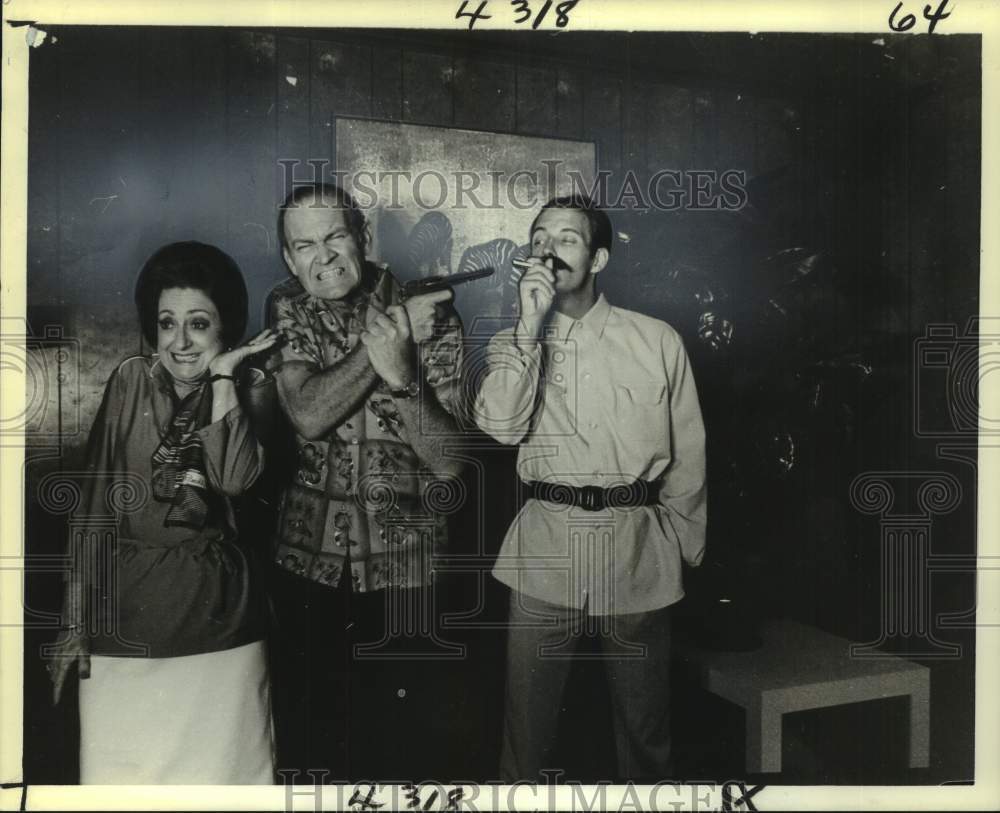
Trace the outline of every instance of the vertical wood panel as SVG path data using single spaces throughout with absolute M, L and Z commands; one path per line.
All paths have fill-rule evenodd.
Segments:
M 64 308 L 52 307 L 53 297 L 61 291 L 59 261 L 59 139 L 61 132 L 59 116 L 61 99 L 59 77 L 61 49 L 50 47 L 29 49 L 29 116 L 26 281 L 28 331 L 35 336 L 51 335 L 48 331 L 53 328 L 72 341 L 77 337 Z M 45 369 L 54 371 L 43 378 L 26 377 L 26 403 L 29 407 L 29 422 L 40 425 L 46 436 L 39 439 L 39 446 L 54 446 L 54 439 L 49 433 L 58 432 L 65 416 L 67 429 L 78 402 L 79 382 L 75 374 L 61 386 L 54 377 L 58 374 L 55 352 L 44 352 Z M 44 541 L 58 550 L 63 540 L 61 536 Z M 12 333 L 20 331 L 5 323 L 5 329 Z M 29 509 L 34 497 L 30 487 L 28 493 Z M 32 439 L 26 436 L 26 445 L 33 445 Z
M 556 134 L 561 137 L 574 138 L 583 138 L 583 111 L 584 83 L 581 75 L 576 69 L 560 66 L 557 70 L 556 99 L 556 113 L 557 123 Z
M 690 168 L 693 160 L 692 152 L 694 123 L 691 94 L 689 90 L 674 86 L 657 85 L 652 87 L 647 106 L 646 153 L 648 170 L 651 175 L 665 169 L 684 170 Z
M 267 323 L 268 315 L 263 312 L 269 290 L 287 278 L 287 271 L 280 257 L 279 248 L 281 241 L 276 224 L 278 208 L 295 183 L 321 180 L 320 174 L 308 161 L 310 157 L 310 104 L 312 81 L 309 39 L 300 37 L 281 36 L 277 37 L 276 80 L 277 113 L 276 126 L 276 172 L 279 180 L 274 195 L 274 208 L 265 226 L 274 229 L 271 250 L 273 262 L 268 265 L 260 281 L 260 290 L 254 291 L 253 300 L 259 303 L 258 310 L 262 326 Z
M 191 69 L 188 98 L 178 100 L 179 109 L 189 106 L 189 114 L 185 112 L 184 117 L 190 119 L 191 139 L 186 170 L 189 187 L 181 202 L 188 209 L 192 238 L 225 247 L 227 240 L 227 185 L 215 174 L 224 171 L 226 164 L 226 62 L 227 58 L 225 33 L 217 29 L 198 29 L 188 33 L 191 43 Z
M 694 120 L 691 90 L 675 85 L 656 84 L 649 87 L 647 98 L 645 141 L 647 170 L 650 178 L 663 171 L 685 172 L 693 167 Z M 656 234 L 655 242 L 663 253 L 658 261 L 641 266 L 632 284 L 634 301 L 648 303 L 652 307 L 664 307 L 658 301 L 662 295 L 662 275 L 684 255 L 691 239 L 684 222 L 684 212 L 661 212 L 657 211 L 654 218 L 646 218 L 641 227 Z M 674 197 L 676 185 L 673 180 L 661 176 L 654 187 L 650 184 L 651 204 L 668 206 L 677 205 Z M 637 248 L 638 256 L 642 257 L 642 248 Z M 638 238 L 649 240 L 648 234 Z
M 105 47 L 95 50 L 83 34 L 72 30 L 58 45 L 66 49 L 62 62 L 62 112 L 60 118 L 60 239 L 61 283 L 57 296 L 66 301 L 77 303 L 106 303 L 109 296 L 117 296 L 130 285 L 118 276 L 132 258 L 123 242 L 130 236 L 137 213 L 129 205 L 126 170 L 134 153 L 138 99 L 138 44 L 124 31 L 116 31 L 103 40 Z M 95 107 L 95 99 L 118 99 L 118 103 Z
M 64 305 L 68 333 L 79 342 L 80 378 L 78 414 L 82 428 L 90 429 L 109 375 L 122 358 L 140 350 L 139 331 L 131 294 L 141 257 L 137 246 L 150 197 L 143 195 L 142 179 L 130 172 L 137 153 L 137 112 L 139 108 L 140 43 L 134 32 L 118 28 L 101 37 L 98 49 L 84 32 L 68 29 L 60 34 L 61 64 L 61 111 L 59 121 L 59 284 L 46 301 Z M 66 451 L 73 456 L 85 443 L 85 435 L 69 440 Z M 63 403 L 64 412 L 75 405 Z
M 756 146 L 756 108 L 754 99 L 737 90 L 725 90 L 717 95 L 718 111 L 718 149 L 715 169 L 721 172 L 728 169 L 744 170 L 748 179 L 756 174 L 754 159 Z
M 622 118 L 622 97 L 621 84 L 619 80 L 600 75 L 592 74 L 588 79 L 584 103 L 584 119 L 586 136 L 597 140 L 599 168 L 603 170 L 610 170 L 612 174 L 609 190 L 615 190 L 620 186 L 622 134 L 621 122 Z M 615 191 L 609 193 L 615 195 Z
M 58 258 L 60 167 L 60 136 L 62 132 L 60 83 L 59 78 L 61 49 L 50 47 L 31 49 L 29 55 L 29 96 L 30 102 L 28 174 L 27 302 L 32 303 L 51 302 L 52 295 L 60 290 Z M 39 330 L 41 326 L 32 325 L 32 329 Z
M 513 65 L 499 61 L 464 58 L 455 60 L 454 89 L 454 126 L 476 129 L 510 131 L 514 129 L 516 112 L 515 83 L 516 71 Z
M 311 74 L 310 117 L 311 123 L 310 156 L 314 158 L 325 158 L 335 163 L 333 151 L 333 117 L 338 116 L 371 116 L 372 56 L 370 46 L 325 41 L 313 39 L 311 43 Z
M 702 88 L 695 91 L 693 95 L 693 113 L 694 117 L 693 140 L 693 155 L 694 169 L 712 169 L 716 164 L 718 152 L 718 139 L 719 119 L 716 95 L 711 89 Z
M 617 196 L 623 192 L 621 203 L 623 210 L 611 213 L 615 234 L 630 233 L 637 227 L 644 231 L 650 228 L 652 218 L 646 217 L 653 203 L 648 194 L 647 147 L 645 138 L 649 99 L 653 87 L 647 83 L 632 81 L 624 84 L 622 131 L 624 155 L 621 184 L 629 183 L 628 188 L 615 184 L 610 194 Z M 632 248 L 630 242 L 615 242 L 613 253 L 616 257 L 616 265 L 621 271 L 610 277 L 606 290 L 617 302 L 628 303 L 627 307 L 633 307 L 641 302 L 640 281 L 637 274 L 631 272 Z
M 296 179 L 308 180 L 312 177 L 311 168 L 305 165 L 310 155 L 310 103 L 312 72 L 310 65 L 310 44 L 307 38 L 281 36 L 277 38 L 276 81 L 277 107 L 277 155 L 280 160 L 298 161 Z
M 372 116 L 393 120 L 399 120 L 403 118 L 402 101 L 402 78 L 403 64 L 402 53 L 399 48 L 381 45 L 373 47 L 372 61 Z
M 190 102 L 193 51 L 190 39 L 176 31 L 150 31 L 142 31 L 140 51 L 141 75 L 139 146 L 145 165 L 158 192 L 157 221 L 164 242 L 185 238 L 183 220 L 190 204 L 188 197 L 193 189 L 185 188 L 185 183 L 192 180 L 190 158 L 193 153 L 193 122 L 189 116 L 178 115 Z
M 756 102 L 756 140 L 755 163 L 759 175 L 790 163 L 794 158 L 787 130 L 783 123 L 785 104 L 782 100 L 764 98 Z
M 934 321 L 934 315 L 942 310 L 942 303 L 932 292 L 948 290 L 948 276 L 954 273 L 954 258 L 946 252 L 948 241 L 944 231 L 947 195 L 947 165 L 943 160 L 947 155 L 948 100 L 942 95 L 935 95 L 913 105 L 910 111 L 908 131 L 910 167 L 926 167 L 925 171 L 910 171 L 903 182 L 911 215 L 910 260 L 909 270 L 913 287 L 913 307 L 916 325 Z
M 518 132 L 545 135 L 553 135 L 558 133 L 557 94 L 558 71 L 553 68 L 518 65 L 516 77 L 516 128 Z
M 229 34 L 229 70 L 230 102 L 227 119 L 228 245 L 230 252 L 243 271 L 250 294 L 250 333 L 259 326 L 264 292 L 273 276 L 278 257 L 276 245 L 275 223 L 280 187 L 280 174 L 276 159 L 276 39 L 273 35 L 237 31 Z
M 271 94 L 261 93 L 261 87 L 270 82 L 273 86 L 276 51 L 276 39 L 273 34 L 250 31 L 233 30 L 227 33 L 228 48 L 227 95 L 229 117 L 238 116 L 245 118 L 263 119 L 270 115 L 274 103 L 273 88 Z
M 979 88 L 963 90 L 948 98 L 948 127 L 945 139 L 946 169 L 942 224 L 948 239 L 946 250 L 951 265 L 963 275 L 961 279 L 974 278 L 979 269 L 980 215 L 981 196 L 979 187 L 981 150 L 980 140 L 982 103 Z M 946 288 L 951 294 L 951 318 L 961 323 L 979 311 L 978 286 L 968 287 L 952 284 Z
M 648 130 L 649 101 L 654 89 L 651 84 L 635 81 L 625 85 L 625 96 L 623 107 L 622 133 L 624 152 L 624 168 L 633 170 L 642 182 L 645 178 L 647 163 L 646 134 Z
M 451 56 L 406 50 L 403 55 L 402 88 L 403 120 L 430 124 L 449 125 L 453 119 L 454 71 Z

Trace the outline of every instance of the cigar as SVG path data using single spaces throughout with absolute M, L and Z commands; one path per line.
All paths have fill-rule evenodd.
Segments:
M 529 259 L 538 259 L 544 262 L 551 259 L 553 264 L 553 270 L 568 267 L 559 258 L 553 255 L 548 255 L 543 257 L 519 258 L 512 258 L 511 263 L 514 267 L 524 270 L 529 269 L 532 265 Z

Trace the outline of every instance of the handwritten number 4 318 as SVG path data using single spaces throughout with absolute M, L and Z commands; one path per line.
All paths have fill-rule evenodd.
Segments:
M 916 22 L 915 14 L 910 13 L 905 14 L 902 18 L 897 20 L 897 16 L 904 5 L 901 0 L 890 14 L 888 22 L 891 29 L 897 32 L 904 32 L 912 29 Z M 933 13 L 930 5 L 926 5 L 923 10 L 924 19 L 929 20 L 928 33 L 933 34 L 937 23 L 952 15 L 950 11 L 946 11 L 948 0 L 940 0 L 937 8 Z
M 530 0 L 511 0 L 510 4 L 518 15 L 514 20 L 514 24 L 522 24 L 530 20 L 532 29 L 538 29 L 553 5 L 553 0 L 545 0 L 535 15 L 533 11 Z M 463 0 L 456 14 L 454 19 L 469 18 L 468 26 L 470 31 L 479 20 L 492 19 L 492 15 L 485 13 L 489 0 L 481 0 L 474 12 L 467 10 L 470 0 Z M 555 24 L 557 28 L 565 28 L 569 21 L 569 13 L 577 4 L 580 0 L 565 0 L 555 5 Z

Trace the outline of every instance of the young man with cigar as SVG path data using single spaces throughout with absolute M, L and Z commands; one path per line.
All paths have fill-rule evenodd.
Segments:
M 550 762 L 564 687 L 581 635 L 597 633 L 612 699 L 619 780 L 660 780 L 670 773 L 669 688 L 670 606 L 682 598 L 682 563 L 698 566 L 704 553 L 706 518 L 704 429 L 693 375 L 679 335 L 664 322 L 611 305 L 595 286 L 610 260 L 612 229 L 608 216 L 583 197 L 558 197 L 545 205 L 533 223 L 530 237 L 532 252 L 519 283 L 520 317 L 515 328 L 502 331 L 490 341 L 484 379 L 474 407 L 478 426 L 505 444 L 518 444 L 518 476 L 526 502 L 508 532 L 492 572 L 510 588 L 506 702 L 500 772 L 502 780 L 538 780 L 541 769 L 558 768 Z

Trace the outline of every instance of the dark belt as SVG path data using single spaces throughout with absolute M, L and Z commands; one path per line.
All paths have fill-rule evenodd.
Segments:
M 628 484 L 617 485 L 607 488 L 591 485 L 579 487 L 561 483 L 534 481 L 522 483 L 524 492 L 528 499 L 534 499 L 563 504 L 577 506 L 589 511 L 597 511 L 619 507 L 633 507 L 658 504 L 659 500 L 660 481 L 639 481 Z

